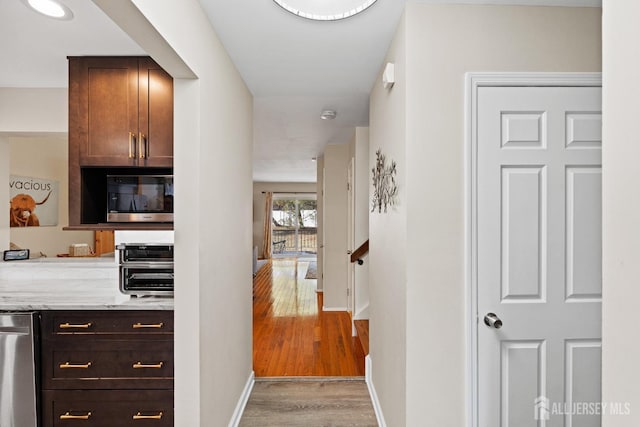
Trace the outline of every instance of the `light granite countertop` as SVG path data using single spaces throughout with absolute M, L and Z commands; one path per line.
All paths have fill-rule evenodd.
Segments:
M 131 297 L 118 292 L 118 268 L 113 258 L 69 259 L 59 259 L 47 258 L 35 260 L 7 262 L 0 262 L 0 311 L 79 310 L 173 310 L 173 297 Z

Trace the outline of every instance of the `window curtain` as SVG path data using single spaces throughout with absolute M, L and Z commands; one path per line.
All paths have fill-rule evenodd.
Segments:
M 265 192 L 265 210 L 263 231 L 264 231 L 263 251 L 263 255 L 266 260 L 272 258 L 272 210 L 273 192 Z

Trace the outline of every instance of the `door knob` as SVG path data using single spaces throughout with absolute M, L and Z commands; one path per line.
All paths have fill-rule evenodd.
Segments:
M 487 313 L 484 317 L 484 323 L 488 326 L 496 329 L 500 329 L 503 325 L 503 324 L 501 320 L 496 314 L 492 313 Z

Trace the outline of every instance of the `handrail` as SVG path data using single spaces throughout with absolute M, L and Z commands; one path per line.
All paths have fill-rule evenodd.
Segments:
M 350 261 L 351 263 L 356 262 L 369 251 L 369 240 L 367 239 L 364 243 L 353 252 L 350 257 Z

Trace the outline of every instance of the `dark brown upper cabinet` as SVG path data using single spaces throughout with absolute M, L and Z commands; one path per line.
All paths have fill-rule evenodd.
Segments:
M 173 167 L 173 79 L 149 57 L 69 57 L 69 140 L 70 158 L 77 157 L 78 166 L 125 167 Z
M 106 187 L 106 176 L 110 174 L 171 174 L 173 170 L 173 79 L 162 68 L 149 57 L 69 57 L 69 229 L 162 229 L 171 228 L 172 224 L 128 224 L 106 223 L 107 198 Z

